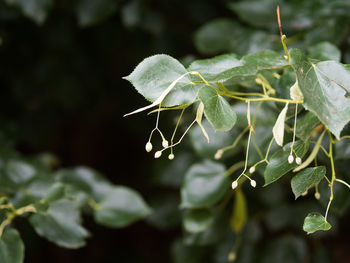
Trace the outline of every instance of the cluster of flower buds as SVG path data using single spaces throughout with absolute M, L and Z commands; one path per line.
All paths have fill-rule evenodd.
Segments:
M 291 153 L 288 157 L 288 163 L 291 164 L 293 163 L 294 159 L 293 155 Z M 296 157 L 295 160 L 296 164 L 300 165 L 302 163 L 302 159 L 300 157 Z
M 233 181 L 231 187 L 232 185 L 232 189 L 233 189 L 237 188 L 238 184 L 238 180 L 234 180 L 236 181 Z M 255 188 L 256 186 L 256 181 L 252 179 L 249 178 L 251 186 Z
M 153 148 L 152 142 L 148 141 L 145 146 L 145 148 L 147 152 L 151 152 Z M 169 142 L 165 139 L 163 138 L 162 144 L 163 148 L 167 148 L 169 146 Z M 154 155 L 154 158 L 160 158 L 162 154 L 162 150 L 158 150 L 160 151 L 156 151 Z M 172 152 L 171 154 L 169 154 L 168 158 L 169 160 L 173 160 L 175 156 L 174 155 Z

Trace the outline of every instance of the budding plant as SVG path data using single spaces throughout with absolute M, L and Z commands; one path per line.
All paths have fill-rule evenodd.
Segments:
M 140 63 L 131 74 L 125 77 L 141 95 L 152 103 L 126 115 L 138 113 L 148 110 L 157 117 L 155 127 L 151 132 L 145 148 L 148 153 L 155 149 L 154 158 L 160 158 L 166 153 L 169 160 L 176 159 L 176 148 L 193 129 L 199 130 L 209 145 L 214 135 L 227 133 L 231 138 L 232 144 L 217 149 L 210 159 L 192 165 L 185 175 L 181 190 L 181 208 L 186 210 L 184 221 L 184 228 L 190 232 L 198 232 L 193 225 L 200 228 L 205 220 L 204 211 L 209 208 L 226 206 L 231 197 L 236 197 L 231 226 L 238 235 L 245 224 L 247 214 L 242 187 L 248 180 L 252 191 L 261 187 L 268 187 L 281 178 L 291 176 L 290 184 L 295 199 L 313 192 L 315 199 L 320 200 L 319 184 L 325 182 L 328 187 L 327 204 L 323 213 L 310 211 L 304 219 L 303 230 L 308 234 L 331 229 L 331 225 L 328 221 L 329 210 L 334 199 L 334 185 L 339 184 L 350 189 L 350 185 L 344 179 L 335 166 L 335 148 L 349 138 L 344 128 L 350 120 L 350 67 L 333 60 L 322 60 L 309 57 L 304 50 L 294 48 L 289 50 L 286 43 L 287 39 L 282 32 L 278 8 L 277 10 L 281 41 L 284 53 L 267 50 L 241 57 L 234 54 L 226 54 L 207 59 L 195 60 L 186 69 L 178 60 L 163 54 L 151 56 Z M 174 110 L 178 115 L 174 130 L 168 141 L 159 128 L 160 115 Z M 244 155 L 229 159 L 236 148 L 244 147 Z M 158 133 L 162 147 L 157 149 L 152 145 Z M 235 258 L 235 247 L 228 256 L 232 262 Z M 265 120 L 267 116 L 274 119 L 273 124 L 266 124 Z M 218 162 L 224 158 L 224 163 Z M 229 162 L 229 168 L 224 167 Z M 202 139 L 195 136 L 195 140 Z

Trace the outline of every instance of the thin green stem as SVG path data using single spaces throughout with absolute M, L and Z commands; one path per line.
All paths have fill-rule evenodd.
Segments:
M 163 148 L 160 152 L 162 152 L 170 148 L 174 147 L 182 142 L 183 139 L 188 132 L 195 123 L 196 122 L 196 118 L 187 128 L 184 133 L 180 138 L 175 144 L 172 144 L 167 147 Z
M 296 128 L 297 118 L 297 114 L 298 104 L 296 104 L 295 109 L 294 123 L 293 132 L 293 138 L 291 148 L 290 155 L 292 154 L 294 146 L 296 133 Z
M 340 179 L 337 178 L 334 180 L 345 185 L 346 186 L 350 189 L 350 185 L 346 182 Z
M 222 148 L 217 151 L 222 151 L 222 153 L 228 150 L 235 148 L 240 141 L 241 139 L 249 129 L 248 125 L 236 138 L 232 144 L 228 146 Z
M 184 108 L 181 112 L 181 113 L 178 119 L 173 133 L 171 139 L 170 145 L 173 145 L 173 141 L 177 130 L 180 122 L 182 118 L 183 114 L 185 110 Z M 173 149 L 171 146 L 171 153 L 173 153 Z
M 350 139 L 350 135 L 345 135 L 341 137 L 340 138 L 337 142 L 338 142 L 344 139 Z
M 325 215 L 325 219 L 327 222 L 327 218 L 330 206 L 332 202 L 333 198 L 330 198 L 328 203 Z
M 0 224 L 0 239 L 2 235 L 6 226 L 10 224 L 11 224 L 15 217 L 19 216 L 25 213 L 31 212 L 33 213 L 37 212 L 37 211 L 33 204 L 32 204 L 25 206 L 18 209 L 17 210 L 15 209 L 7 214 L 7 218 Z

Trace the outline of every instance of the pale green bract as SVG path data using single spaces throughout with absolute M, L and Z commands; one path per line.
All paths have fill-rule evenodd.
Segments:
M 279 146 L 283 146 L 284 132 L 284 130 L 285 120 L 288 108 L 288 103 L 287 103 L 280 113 L 273 128 L 273 135 L 276 142 Z

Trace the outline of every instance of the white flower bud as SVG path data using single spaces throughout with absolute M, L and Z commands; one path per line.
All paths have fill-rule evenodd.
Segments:
M 234 189 L 238 186 L 238 182 L 237 181 L 233 181 L 232 184 L 232 189 Z
M 306 196 L 308 194 L 308 190 L 306 190 L 303 194 L 302 192 L 302 196 Z
M 169 154 L 168 158 L 169 160 L 173 160 L 174 158 L 174 154 Z
M 315 195 L 314 195 L 317 200 L 321 199 L 320 198 L 320 193 L 319 192 L 315 192 Z
M 218 150 L 215 155 L 214 158 L 217 160 L 221 158 L 223 154 L 223 150 Z
M 291 164 L 293 163 L 294 159 L 294 158 L 292 154 L 288 156 L 288 163 Z
M 236 253 L 232 251 L 231 251 L 228 256 L 228 261 L 230 262 L 234 262 L 236 258 Z
M 256 181 L 255 180 L 251 180 L 250 182 L 251 186 L 255 188 L 256 186 Z
M 147 152 L 153 151 L 152 150 L 153 146 L 152 146 L 151 142 L 147 142 L 145 148 Z
M 163 140 L 162 142 L 162 146 L 165 148 L 169 146 L 167 145 L 169 145 L 167 140 Z
M 302 162 L 301 158 L 299 157 L 298 156 L 295 160 L 298 165 L 300 165 Z
M 161 151 L 156 151 L 158 152 L 155 152 L 154 158 L 158 158 L 161 157 L 162 153 Z
M 253 174 L 255 171 L 255 166 L 251 166 L 253 167 L 250 167 L 249 172 L 251 174 Z

